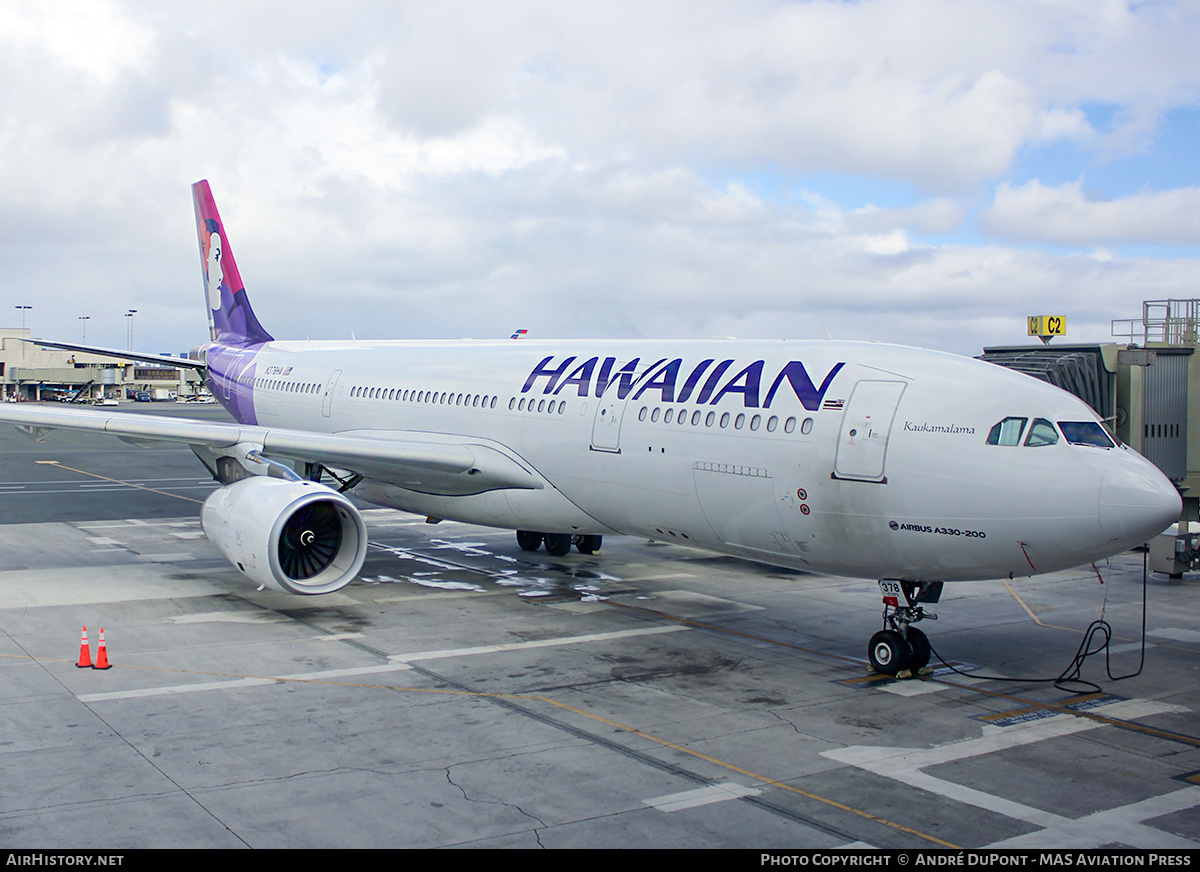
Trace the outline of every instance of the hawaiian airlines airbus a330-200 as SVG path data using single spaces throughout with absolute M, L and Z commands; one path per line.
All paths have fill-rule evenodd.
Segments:
M 991 364 L 916 348 L 831 341 L 275 341 L 254 315 L 207 181 L 192 186 L 211 337 L 197 362 L 107 350 L 116 356 L 196 366 L 215 396 L 240 424 L 227 424 L 86 410 L 0 406 L 0 418 L 30 428 L 74 428 L 190 445 L 221 485 L 202 506 L 203 531 L 250 582 L 295 594 L 325 594 L 350 584 L 362 566 L 368 541 L 364 522 L 346 492 L 372 503 L 443 519 L 514 529 L 519 547 L 564 557 L 571 547 L 592 554 L 607 533 L 647 536 L 770 564 L 881 580 L 885 627 L 870 640 L 869 657 L 875 669 L 892 674 L 928 663 L 930 643 L 914 625 L 948 582 L 1025 576 L 1085 564 L 1142 544 L 1176 520 L 1182 507 L 1178 491 L 1152 464 L 1111 437 L 1091 407 L 1051 385 Z M 43 342 L 54 347 L 104 352 L 98 348 Z

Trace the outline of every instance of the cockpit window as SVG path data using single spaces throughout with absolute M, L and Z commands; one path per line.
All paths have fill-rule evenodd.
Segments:
M 1056 444 L 1059 438 L 1054 425 L 1046 419 L 1036 418 L 1030 428 L 1024 444 L 1030 447 L 1046 446 Z
M 1028 419 L 1024 417 L 1008 417 L 992 427 L 987 438 L 987 444 L 991 445 L 1014 446 L 1020 445 L 1021 436 Z
M 1072 444 L 1109 448 L 1115 447 L 1114 443 L 1102 426 L 1098 423 L 1093 421 L 1077 422 L 1065 422 L 1059 421 L 1058 425 L 1067 441 Z

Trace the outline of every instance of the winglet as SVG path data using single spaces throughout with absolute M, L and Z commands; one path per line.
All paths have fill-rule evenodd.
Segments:
M 270 342 L 273 338 L 259 323 L 248 300 L 226 232 L 218 212 L 207 179 L 195 183 L 192 187 L 208 313 L 211 340 L 226 344 L 243 346 Z

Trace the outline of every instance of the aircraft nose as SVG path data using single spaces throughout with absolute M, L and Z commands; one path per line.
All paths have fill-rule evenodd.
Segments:
M 1177 489 L 1153 464 L 1130 450 L 1119 457 L 1119 461 L 1108 466 L 1102 479 L 1099 495 L 1099 519 L 1102 532 L 1109 542 L 1128 548 L 1146 543 L 1178 520 L 1182 509 L 1182 501 Z

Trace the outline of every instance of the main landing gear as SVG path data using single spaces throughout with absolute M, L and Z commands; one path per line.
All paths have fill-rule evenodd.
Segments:
M 544 544 L 548 554 L 555 557 L 563 557 L 568 553 L 573 543 L 580 554 L 590 555 L 600 550 L 602 542 L 602 535 L 579 535 L 542 533 L 517 530 L 516 536 L 519 547 L 524 551 L 536 551 Z
M 872 671 L 892 676 L 909 677 L 928 666 L 932 653 L 926 634 L 910 625 L 926 618 L 936 620 L 937 616 L 924 611 L 921 603 L 935 604 L 939 601 L 942 588 L 942 582 L 918 582 L 881 580 L 879 584 L 883 596 L 884 608 L 883 617 L 886 628 L 873 635 L 868 645 L 868 655 Z

